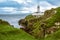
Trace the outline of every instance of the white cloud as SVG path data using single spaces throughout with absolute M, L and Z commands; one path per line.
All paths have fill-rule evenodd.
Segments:
M 24 13 L 30 13 L 30 9 L 27 7 L 26 7 L 22 8 L 23 9 L 19 12 Z
M 32 3 L 32 0 L 13 0 L 11 1 L 15 1 L 21 4 L 29 5 L 28 4 L 28 3 Z
M 18 8 L 12 8 L 12 7 L 4 7 L 4 8 L 0 8 L 0 11 L 2 9 L 3 11 L 10 12 L 10 13 L 32 13 L 37 11 L 37 4 L 36 3 L 34 4 L 33 0 L 13 0 L 13 1 L 15 1 L 21 4 L 24 4 L 29 6 L 29 4 L 28 3 L 33 3 L 34 5 L 32 5 L 31 7 L 27 7 L 27 6 L 23 7 L 20 11 Z M 40 1 L 40 11 L 45 11 L 45 10 L 51 9 L 51 8 L 56 8 L 57 6 L 52 5 L 52 4 L 48 3 L 47 1 Z M 0 0 L 2 2 L 3 0 Z M 11 0 L 12 1 L 12 0 Z M 21 11 L 22 10 L 22 11 Z
M 23 0 L 13 0 L 11 1 L 15 1 L 21 4 L 21 3 L 25 3 L 27 1 Z
M 31 3 L 32 1 L 33 0 L 28 0 L 26 1 Z
M 3 7 L 5 8 L 0 8 L 0 10 L 4 12 L 9 14 L 13 14 L 16 13 L 16 8 L 8 7 Z
M 58 7 L 51 4 L 46 1 L 41 1 L 40 4 L 40 11 L 43 11 L 48 10 L 52 8 L 54 8 Z
M 24 10 L 28 12 L 28 13 L 32 13 L 37 11 L 37 6 L 35 5 L 36 6 L 29 7 L 25 7 L 21 10 Z
M 16 8 L 8 7 L 3 7 L 5 8 L 0 8 L 0 10 L 9 14 L 15 14 L 26 13 L 30 13 L 30 12 L 27 7 L 26 9 L 25 6 L 23 10 L 20 10 Z
M 40 11 L 45 12 L 43 11 L 48 10 L 52 8 L 54 8 L 58 7 L 51 4 L 46 1 L 41 1 L 40 4 Z M 25 10 L 26 11 L 21 11 L 26 13 L 29 12 L 27 13 L 32 13 L 37 11 L 37 5 L 33 5 L 35 6 L 32 6 L 28 8 L 29 7 L 25 7 L 21 10 Z
M 0 2 L 3 2 L 7 0 L 5 0 L 0 0 Z
M 31 11 L 32 13 L 37 11 L 37 7 L 35 6 L 28 8 L 30 9 L 30 13 Z
M 0 10 L 2 10 L 7 12 L 11 12 L 16 11 L 16 8 L 8 7 L 3 7 L 5 8 L 0 8 Z
M 21 13 L 31 13 L 28 11 L 21 11 Z
M 14 0 L 12 1 L 17 1 L 19 3 L 30 2 L 34 1 L 32 0 Z

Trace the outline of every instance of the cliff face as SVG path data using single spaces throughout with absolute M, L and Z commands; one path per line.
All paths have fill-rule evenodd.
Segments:
M 29 15 L 24 19 L 24 21 L 22 19 L 21 20 L 19 20 L 19 25 L 21 25 L 24 26 L 26 28 L 24 30 L 37 38 L 41 37 L 40 38 L 44 36 L 47 34 L 48 35 L 51 34 L 53 30 L 53 33 L 56 32 L 58 29 L 60 29 L 60 28 L 57 28 L 58 25 L 55 25 L 56 22 L 59 22 L 60 23 L 60 7 L 54 9 L 52 8 L 51 10 L 47 10 L 44 12 L 44 15 L 38 18 L 35 18 L 35 16 L 32 15 Z M 60 27 L 60 26 L 59 27 Z M 52 30 L 51 29 L 52 29 Z M 44 33 L 45 32 L 45 33 Z

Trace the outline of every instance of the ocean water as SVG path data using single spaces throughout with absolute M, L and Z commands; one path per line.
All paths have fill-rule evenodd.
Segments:
M 7 21 L 12 25 L 14 25 L 14 27 L 19 28 L 22 26 L 18 25 L 18 21 L 21 19 L 23 19 L 28 15 L 30 14 L 0 14 L 0 19 Z

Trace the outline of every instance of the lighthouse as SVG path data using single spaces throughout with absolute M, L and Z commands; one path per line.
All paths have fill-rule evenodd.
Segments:
M 40 17 L 41 13 L 40 12 L 40 6 L 38 4 L 37 9 L 37 11 L 33 13 L 31 14 L 36 17 Z
M 40 13 L 40 6 L 38 4 L 37 9 L 37 13 Z

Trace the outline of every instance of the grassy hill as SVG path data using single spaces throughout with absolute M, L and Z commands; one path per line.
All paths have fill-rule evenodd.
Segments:
M 47 20 L 45 20 L 45 21 L 47 25 L 48 28 L 49 26 L 49 28 L 53 26 L 58 27 L 57 25 L 53 25 L 57 22 L 59 22 L 60 24 L 60 7 L 58 7 L 57 9 L 56 7 L 56 12 L 57 10 L 56 14 L 55 14 L 52 16 L 50 16 L 52 17 Z M 53 33 L 48 35 L 45 39 L 46 40 L 60 40 L 60 35 L 59 37 L 60 33 L 60 26 L 59 24 L 59 29 L 57 29 L 57 31 Z
M 58 31 L 54 33 L 49 35 L 49 36 L 44 39 L 46 40 L 60 40 L 60 36 L 59 36 L 60 34 L 60 30 L 58 30 Z
M 51 10 L 47 10 L 44 12 L 44 15 L 38 18 L 36 18 L 35 16 L 32 15 L 28 15 L 28 16 L 27 15 L 26 18 L 19 21 L 19 25 L 21 25 L 24 26 L 26 28 L 24 29 L 25 31 L 34 36 L 40 40 L 42 38 L 44 32 L 43 32 L 43 27 L 44 27 L 44 30 L 46 30 L 46 34 L 48 35 L 44 40 L 60 40 L 59 38 L 60 38 L 59 34 L 60 35 L 60 31 L 59 30 L 60 30 L 60 25 L 59 25 L 59 29 L 57 28 L 58 26 L 54 24 L 57 22 L 57 23 L 60 23 L 60 7 L 54 9 L 52 8 Z M 55 31 L 51 34 L 51 31 Z M 42 24 L 44 24 L 43 26 Z M 53 28 L 54 26 L 55 28 Z M 55 37 L 55 38 L 52 37 Z M 47 31 L 49 31 L 47 32 Z M 51 35 L 49 36 L 49 35 Z M 55 38 L 57 38 L 55 39 Z M 41 25 L 42 25 L 42 26 Z M 51 29 L 52 29 L 52 30 Z M 59 31 L 59 32 L 58 32 Z M 49 32 L 50 32 L 50 33 Z M 40 38 L 40 39 L 39 38 Z M 43 39 L 42 40 L 43 40 Z
M 0 40 L 37 40 L 35 38 L 27 33 L 20 29 L 17 29 L 12 26 L 7 22 L 2 20 L 0 20 Z

